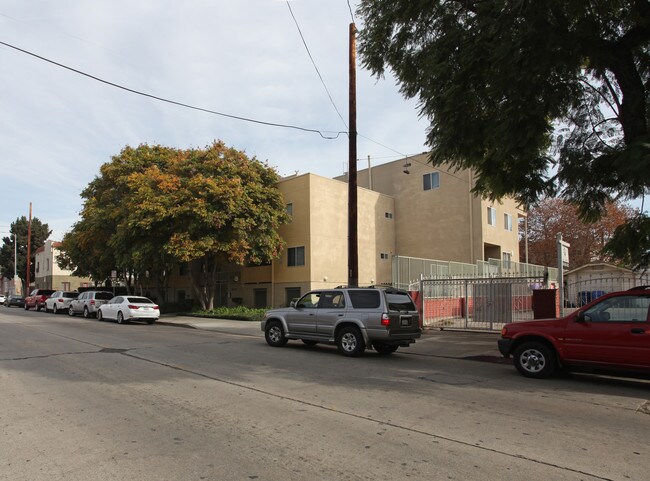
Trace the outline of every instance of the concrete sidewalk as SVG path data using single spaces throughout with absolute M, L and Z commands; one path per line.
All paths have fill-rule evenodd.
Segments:
M 497 340 L 499 336 L 497 332 L 483 332 L 448 330 L 425 329 L 420 339 L 414 344 L 408 348 L 403 348 L 403 352 L 407 352 L 415 354 L 464 359 L 471 359 L 500 361 L 502 357 L 497 348 Z M 256 321 L 243 321 L 183 316 L 163 316 L 158 322 L 158 324 L 219 332 L 230 334 L 263 338 L 264 335 L 260 328 L 260 323 Z

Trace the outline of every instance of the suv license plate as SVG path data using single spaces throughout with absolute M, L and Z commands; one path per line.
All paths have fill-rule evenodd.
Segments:
M 400 325 L 403 326 L 407 326 L 411 325 L 412 317 L 413 316 L 401 316 L 400 319 Z

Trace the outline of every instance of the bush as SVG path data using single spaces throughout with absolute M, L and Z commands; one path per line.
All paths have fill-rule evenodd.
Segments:
M 239 306 L 237 307 L 217 307 L 210 310 L 197 310 L 192 312 L 191 315 L 201 317 L 207 317 L 225 319 L 248 321 L 261 321 L 265 313 L 266 309 L 256 309 Z

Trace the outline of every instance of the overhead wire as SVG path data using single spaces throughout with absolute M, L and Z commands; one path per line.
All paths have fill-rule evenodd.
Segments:
M 229 114 L 176 101 L 133 89 L 98 77 L 55 61 L 8 43 L 0 40 L 0 44 L 59 67 L 113 87 L 152 99 L 186 108 L 237 120 L 263 125 L 275 127 L 291 129 L 319 134 L 323 139 L 330 140 L 336 139 L 342 134 L 347 134 L 347 131 L 330 131 L 307 128 L 288 124 L 284 124 L 265 121 Z M 326 133 L 333 135 L 325 135 Z
M 355 20 L 352 8 L 349 0 L 347 0 L 347 2 L 349 9 L 352 22 L 352 23 L 356 23 Z
M 320 71 L 317 66 L 305 39 L 301 29 L 292 9 L 289 0 L 286 3 L 297 29 L 300 36 L 303 44 L 321 82 L 333 107 L 346 128 L 349 128 L 336 105 L 326 84 L 325 83 Z
M 324 88 L 331 103 L 339 117 L 348 130 L 349 128 L 342 115 L 337 107 L 314 59 L 308 46 L 299 24 L 292 9 L 289 1 L 285 1 L 301 38 L 303 44 L 318 76 Z M 405 157 L 407 155 L 357 132 L 357 135 L 373 143 Z M 348 0 L 348 4 L 353 22 L 354 22 L 354 18 L 351 5 Z

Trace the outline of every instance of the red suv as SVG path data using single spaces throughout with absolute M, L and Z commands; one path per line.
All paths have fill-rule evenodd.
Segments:
M 543 378 L 552 375 L 558 367 L 569 368 L 583 366 L 613 368 L 650 372 L 650 286 L 641 286 L 626 291 L 607 294 L 582 307 L 564 318 L 513 323 L 504 326 L 498 345 L 500 352 L 506 357 L 512 356 L 517 369 L 524 377 Z
M 46 307 L 45 304 L 46 299 L 50 297 L 55 291 L 50 289 L 34 289 L 25 299 L 24 309 L 29 310 L 30 308 L 34 308 L 38 311 Z

